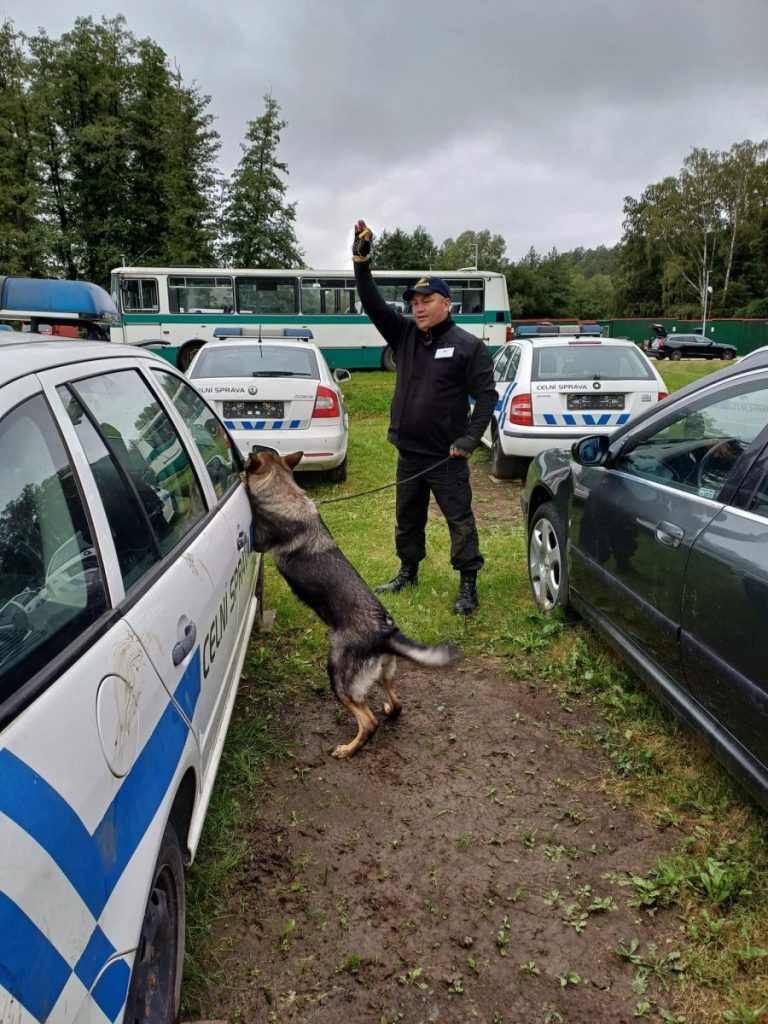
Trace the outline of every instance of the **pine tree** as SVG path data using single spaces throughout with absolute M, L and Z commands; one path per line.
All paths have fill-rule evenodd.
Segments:
M 29 90 L 29 59 L 24 51 L 23 36 L 15 32 L 11 23 L 7 20 L 0 28 L 0 272 L 7 275 L 41 275 L 45 273 L 45 231 L 40 219 L 42 197 L 38 154 L 40 142 L 36 132 L 33 102 Z
M 226 190 L 223 220 L 224 234 L 220 247 L 222 262 L 231 266 L 252 267 L 289 268 L 303 265 L 303 254 L 299 248 L 294 229 L 295 205 L 285 202 L 286 185 L 281 177 L 288 174 L 287 165 L 276 158 L 281 133 L 287 123 L 279 118 L 280 106 L 270 94 L 265 99 L 265 112 L 260 118 L 249 122 L 245 140 L 241 146 L 243 155 Z

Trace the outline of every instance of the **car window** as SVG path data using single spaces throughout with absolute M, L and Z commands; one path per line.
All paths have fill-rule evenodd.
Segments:
M 503 375 L 511 355 L 511 348 L 506 348 L 501 350 L 496 360 L 494 368 L 494 377 L 497 383 L 503 379 Z
M 126 370 L 88 378 L 58 389 L 90 462 L 105 506 L 115 542 L 126 589 L 138 580 L 156 560 L 173 549 L 206 513 L 206 503 L 188 454 L 170 419 L 137 371 Z
M 768 387 L 762 382 L 741 383 L 724 392 L 722 388 L 683 407 L 666 419 L 662 426 L 640 437 L 627 454 L 621 454 L 617 461 L 617 468 L 643 477 L 656 479 L 675 487 L 705 497 L 714 498 L 722 488 L 727 478 L 742 460 L 746 451 L 768 424 Z
M 569 345 L 550 344 L 542 345 L 534 350 L 532 377 L 533 381 L 562 380 L 652 380 L 656 379 L 646 360 L 635 346 L 619 347 L 596 344 L 578 343 Z
M 161 386 L 181 414 L 204 461 L 218 498 L 222 497 L 229 488 L 240 481 L 241 462 L 235 448 L 226 430 L 198 393 L 184 381 L 172 374 L 164 371 L 153 371 Z
M 510 357 L 505 367 L 500 379 L 505 382 L 514 380 L 518 369 L 520 358 L 520 348 L 514 345 L 510 353 Z
M 203 348 L 189 374 L 190 379 L 232 377 L 296 377 L 319 379 L 318 364 L 313 351 L 262 344 L 246 346 L 218 346 L 214 344 Z
M 82 498 L 74 474 L 51 414 L 42 397 L 36 397 L 15 408 L 0 422 L 0 450 L 14 455 L 3 459 L 0 469 L 0 703 L 18 691 L 23 684 L 60 653 L 108 608 L 102 572 Z

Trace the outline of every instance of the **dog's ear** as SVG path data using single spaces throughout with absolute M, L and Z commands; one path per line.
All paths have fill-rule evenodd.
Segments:
M 292 470 L 301 460 L 303 456 L 303 451 L 299 451 L 283 457 L 283 462 Z
M 263 452 L 256 451 L 248 454 L 245 463 L 245 468 L 243 477 L 247 479 L 247 476 L 264 472 L 267 460 L 267 456 Z

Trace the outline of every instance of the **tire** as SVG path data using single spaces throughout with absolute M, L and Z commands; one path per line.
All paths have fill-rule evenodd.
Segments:
M 682 351 L 678 349 L 674 349 L 670 354 L 669 358 L 673 361 L 680 361 L 683 357 Z
M 560 611 L 567 614 L 571 611 L 569 596 L 569 579 L 566 558 L 566 537 L 560 518 L 554 505 L 548 502 L 538 507 L 531 518 L 528 534 L 528 568 L 531 591 L 538 608 L 545 616 L 551 616 Z
M 525 458 L 506 455 L 502 450 L 498 428 L 492 427 L 491 474 L 498 479 L 524 479 L 530 460 Z
M 155 868 L 132 972 L 123 1024 L 175 1024 L 179 1015 L 184 952 L 185 922 L 184 868 L 181 847 L 175 829 L 168 823 L 164 834 Z
M 343 483 L 346 481 L 348 473 L 348 460 L 346 454 L 343 460 L 338 466 L 326 471 L 326 477 L 328 481 L 335 483 Z
M 722 352 L 721 357 L 722 359 L 729 360 L 734 358 L 735 354 L 732 350 L 728 349 Z
M 180 348 L 177 355 L 177 368 L 184 373 L 188 368 L 193 359 L 200 350 L 206 343 L 203 339 L 194 339 L 184 343 Z
M 257 601 L 257 609 L 253 627 L 257 632 L 261 627 L 263 622 L 265 585 L 264 578 L 264 559 L 262 555 L 254 589 L 254 593 Z
M 382 368 L 389 372 L 396 372 L 396 361 L 394 352 L 391 347 L 387 346 L 384 350 L 382 356 Z

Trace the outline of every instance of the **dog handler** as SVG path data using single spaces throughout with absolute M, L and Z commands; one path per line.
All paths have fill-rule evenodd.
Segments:
M 451 293 L 445 281 L 433 276 L 422 277 L 404 292 L 403 299 L 412 303 L 413 319 L 407 318 L 386 303 L 375 286 L 370 267 L 372 233 L 362 220 L 355 225 L 353 256 L 356 284 L 363 309 L 395 354 L 397 372 L 387 439 L 398 449 L 396 504 L 396 550 L 402 566 L 391 582 L 376 587 L 377 592 L 397 593 L 417 582 L 418 566 L 426 553 L 425 537 L 430 491 L 445 516 L 450 533 L 452 566 L 461 573 L 460 591 L 452 611 L 466 615 L 477 608 L 476 576 L 483 563 L 472 506 L 468 458 L 479 442 L 492 417 L 497 397 L 490 353 L 482 340 L 458 327 L 451 318 Z M 469 398 L 474 398 L 474 409 L 469 413 Z

